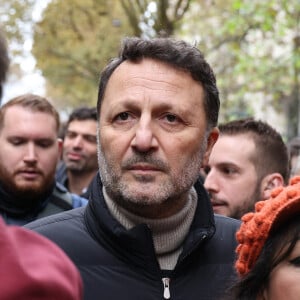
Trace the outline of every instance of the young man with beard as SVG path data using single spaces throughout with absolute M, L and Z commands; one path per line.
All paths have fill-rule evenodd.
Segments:
M 204 169 L 207 174 L 204 185 L 210 195 L 213 207 L 215 213 L 238 219 L 240 219 L 245 213 L 253 211 L 255 203 L 260 200 L 265 200 L 270 197 L 272 189 L 287 184 L 289 179 L 289 160 L 287 148 L 280 134 L 266 122 L 258 121 L 251 118 L 246 118 L 219 125 L 220 135 L 218 140 L 214 146 L 207 165 Z
M 59 245 L 78 266 L 84 282 L 84 299 L 119 299 L 128 300 L 141 299 L 145 300 L 156 299 L 220 299 L 226 287 L 234 276 L 233 265 L 236 244 L 235 234 L 239 221 L 220 216 L 214 217 L 209 198 L 199 178 L 199 170 L 207 161 L 212 147 L 218 137 L 217 123 L 219 108 L 219 96 L 214 74 L 200 51 L 187 43 L 167 38 L 155 39 L 126 38 L 119 56 L 112 60 L 102 72 L 98 96 L 98 133 L 99 173 L 93 182 L 88 204 L 86 208 L 63 213 L 59 218 L 51 217 L 26 225 L 47 236 Z
M 55 171 L 58 159 L 61 152 L 62 141 L 58 139 L 59 115 L 53 106 L 44 98 L 31 94 L 25 94 L 11 100 L 2 106 L 0 111 L 0 214 L 7 224 L 23 225 L 36 219 L 74 208 L 82 206 L 86 204 L 87 200 L 76 195 L 70 194 L 66 189 L 55 182 Z
M 70 115 L 66 125 L 63 143 L 63 156 L 62 163 L 60 163 L 56 174 L 57 181 L 64 185 L 69 191 L 78 195 L 86 195 L 88 187 L 98 170 L 97 155 L 97 140 L 96 136 L 97 126 L 97 113 L 96 108 L 84 107 L 78 107 Z

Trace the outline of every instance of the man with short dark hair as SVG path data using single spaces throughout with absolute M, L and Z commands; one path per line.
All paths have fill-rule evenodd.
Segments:
M 225 215 L 233 218 L 240 219 L 246 213 L 254 210 L 255 203 L 260 200 L 264 200 L 269 198 L 273 189 L 288 183 L 289 177 L 289 161 L 287 148 L 280 134 L 266 122 L 258 121 L 251 118 L 247 118 L 233 121 L 219 125 L 220 135 L 218 140 L 214 146 L 207 165 L 204 169 L 207 173 L 204 185 L 209 192 L 215 213 Z
M 69 191 L 78 195 L 85 195 L 92 180 L 98 171 L 97 154 L 97 140 L 96 136 L 97 126 L 97 112 L 95 107 L 80 107 L 75 109 L 70 115 L 66 125 L 63 143 L 63 161 L 59 166 L 56 175 L 57 181 L 64 185 Z
M 200 51 L 187 43 L 170 39 L 154 39 L 128 38 L 124 42 L 120 55 L 109 63 L 101 75 L 98 97 L 98 139 L 99 173 L 93 182 L 87 207 L 62 214 L 59 218 L 51 217 L 29 224 L 28 228 L 38 231 L 56 242 L 78 266 L 84 282 L 85 300 L 100 298 L 105 299 L 142 300 L 159 299 L 221 299 L 234 274 L 233 265 L 236 244 L 235 233 L 239 225 L 238 221 L 220 216 L 214 217 L 210 201 L 199 177 L 199 170 L 207 161 L 213 145 L 218 137 L 217 123 L 219 107 L 219 97 L 214 74 Z

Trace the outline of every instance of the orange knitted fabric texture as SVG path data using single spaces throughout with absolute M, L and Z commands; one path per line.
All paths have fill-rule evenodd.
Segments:
M 275 225 L 277 226 L 282 222 L 292 215 L 300 214 L 300 176 L 296 176 L 290 180 L 290 186 L 277 188 L 272 191 L 270 199 L 257 202 L 255 206 L 255 212 L 245 214 L 242 218 L 242 223 L 240 228 L 236 234 L 236 237 L 239 244 L 236 249 L 237 256 L 237 260 L 235 264 L 235 267 L 239 275 L 243 276 L 249 272 L 255 264 L 268 237 L 271 230 Z

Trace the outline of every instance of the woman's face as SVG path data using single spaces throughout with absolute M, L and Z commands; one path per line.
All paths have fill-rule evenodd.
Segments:
M 263 297 L 264 300 L 281 300 L 283 299 L 296 300 L 300 299 L 300 240 L 299 240 L 290 254 L 275 267 L 270 274 L 268 287 L 264 290 Z

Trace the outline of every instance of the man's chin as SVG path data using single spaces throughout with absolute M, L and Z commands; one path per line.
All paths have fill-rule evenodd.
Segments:
M 22 190 L 26 191 L 30 190 L 34 191 L 35 190 L 40 190 L 42 187 L 42 183 L 39 181 L 18 181 L 20 182 L 16 182 L 15 186 L 17 190 Z
M 123 191 L 123 195 L 124 199 L 127 199 L 127 201 L 133 204 L 144 206 L 160 205 L 161 204 L 165 201 L 165 199 L 169 198 L 169 193 L 168 193 L 164 190 L 159 189 L 154 183 L 142 184 L 140 184 L 142 183 L 130 186 L 127 190 Z
M 16 188 L 16 190 L 15 190 L 17 193 L 22 195 L 22 194 L 26 195 L 24 194 L 28 195 L 41 194 L 42 190 L 39 188 L 22 187 L 20 188 Z
M 76 172 L 81 172 L 83 169 L 82 162 L 80 161 L 76 162 L 70 162 L 66 163 L 66 167 L 69 171 Z
M 44 192 L 44 188 L 41 184 L 36 182 L 34 183 L 25 182 L 27 183 L 19 183 L 15 185 L 14 192 L 17 194 L 25 196 L 33 196 L 40 195 Z

